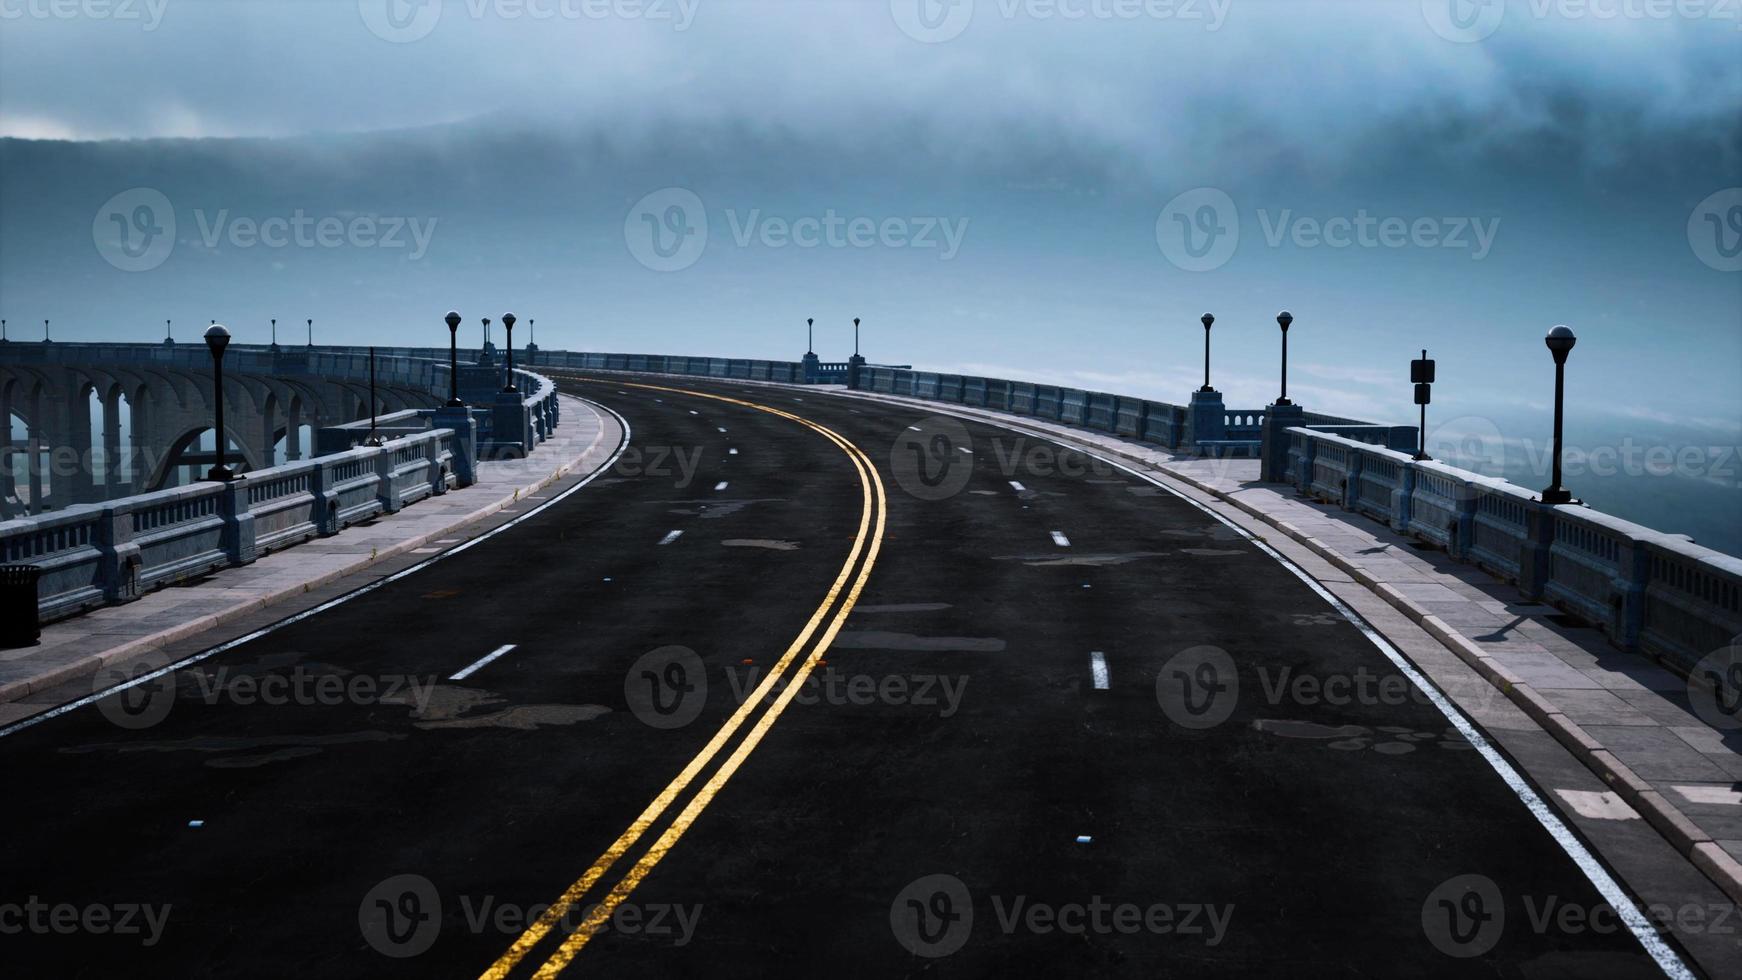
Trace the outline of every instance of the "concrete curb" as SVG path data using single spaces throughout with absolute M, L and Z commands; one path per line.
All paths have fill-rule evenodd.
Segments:
M 241 602 L 229 608 L 130 640 L 116 647 L 49 668 L 33 676 L 0 684 L 0 704 L 10 703 L 24 697 L 94 673 L 111 664 L 120 662 L 210 629 L 316 589 L 423 546 L 458 529 L 513 505 L 522 497 L 545 488 L 567 476 L 600 443 L 611 420 L 585 400 L 564 395 L 601 418 L 600 431 L 579 454 L 550 473 L 460 517 L 443 527 L 398 543 L 305 582 Z
M 1073 442 L 1094 452 L 1104 452 L 1168 476 L 1275 528 L 1386 601 L 1466 663 L 1518 708 L 1526 713 L 1657 830 L 1663 838 L 1736 902 L 1742 905 L 1742 862 L 1736 861 L 1690 819 L 1524 681 L 1441 620 L 1388 583 L 1382 582 L 1319 540 L 1239 499 L 1237 494 L 1221 490 L 1155 460 L 1066 434 L 1029 428 L 1033 432 L 1055 441 Z M 966 406 L 948 406 L 953 409 L 1008 427 L 1002 414 Z M 866 400 L 893 402 L 935 411 L 935 403 L 876 394 Z M 853 391 L 847 397 L 867 397 Z

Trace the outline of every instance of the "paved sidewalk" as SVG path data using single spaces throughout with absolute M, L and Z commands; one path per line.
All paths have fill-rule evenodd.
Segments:
M 103 667 L 253 613 L 400 555 L 434 554 L 457 542 L 445 539 L 463 526 L 498 511 L 574 471 L 589 471 L 603 465 L 619 444 L 622 429 L 616 419 L 585 402 L 565 395 L 562 399 L 562 420 L 553 437 L 524 459 L 481 462 L 474 485 L 422 500 L 394 513 L 263 557 L 249 566 L 222 570 L 190 585 L 164 588 L 125 605 L 106 607 L 46 626 L 37 646 L 0 651 L 0 725 L 37 712 L 42 706 L 13 703 L 28 695 L 98 671 Z
M 1686 681 L 1642 656 L 1612 648 L 1599 630 L 1580 626 L 1546 605 L 1523 601 L 1511 586 L 1366 517 L 1298 495 L 1291 486 L 1259 482 L 1259 461 L 1209 459 L 1181 456 L 1108 435 L 1026 417 L 896 396 L 854 394 L 932 411 L 947 410 L 1047 434 L 1135 462 L 1177 478 L 1279 530 L 1381 598 L 1457 656 L 1571 752 L 1610 788 L 1599 792 L 1558 790 L 1560 805 L 1592 819 L 1644 819 L 1734 901 L 1742 902 L 1742 732 L 1722 732 L 1703 722 L 1691 709 Z

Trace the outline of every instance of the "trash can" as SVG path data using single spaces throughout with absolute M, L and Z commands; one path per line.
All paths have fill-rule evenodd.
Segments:
M 38 585 L 41 569 L 33 565 L 0 565 L 0 647 L 10 648 L 34 645 L 40 637 L 40 624 L 38 614 Z

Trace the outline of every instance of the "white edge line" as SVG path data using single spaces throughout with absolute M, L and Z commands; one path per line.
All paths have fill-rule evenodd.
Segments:
M 1108 690 L 1110 681 L 1108 669 L 1103 651 L 1093 651 L 1090 656 L 1093 687 L 1097 690 Z
M 484 667 L 516 648 L 517 644 L 505 644 L 479 660 L 452 675 L 448 679 L 452 681 L 462 681 Z
M 681 530 L 672 530 L 660 540 L 659 545 L 668 545 L 674 542 L 680 538 L 684 532 Z
M 148 682 L 249 642 L 342 604 L 420 571 L 435 563 L 456 555 L 543 512 L 585 487 L 601 474 L 608 472 L 629 446 L 632 429 L 625 418 L 608 406 L 571 395 L 596 408 L 604 410 L 618 420 L 623 433 L 619 446 L 608 460 L 571 488 L 505 523 L 450 549 L 388 576 L 241 636 L 224 642 L 122 683 L 17 722 L 0 729 L 0 739 L 100 700 L 113 694 Z
M 1556 813 L 1460 710 L 1403 656 L 1386 638 L 1297 564 L 1224 515 L 1153 476 L 1079 446 L 1068 443 L 1051 433 L 944 410 L 940 412 L 982 424 L 1030 434 L 1062 448 L 1073 450 L 1124 471 L 1175 496 L 1228 527 L 1304 582 L 1361 632 L 1412 682 L 1484 758 L 1623 920 L 1631 933 L 1667 976 L 1677 980 L 1695 980 L 1695 975 L 1667 944 L 1611 874 Z

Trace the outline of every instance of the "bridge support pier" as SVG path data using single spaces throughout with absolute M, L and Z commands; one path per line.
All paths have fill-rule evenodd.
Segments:
M 128 489 L 121 473 L 120 394 L 119 389 L 111 389 L 101 397 L 102 417 L 102 446 L 103 476 L 101 498 L 105 500 L 113 499 L 126 495 Z

